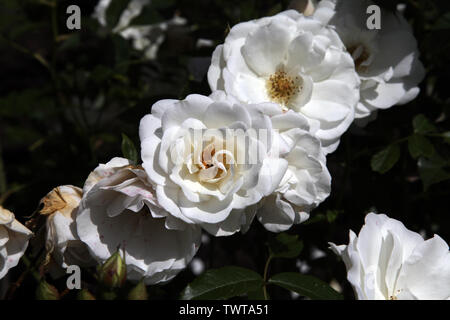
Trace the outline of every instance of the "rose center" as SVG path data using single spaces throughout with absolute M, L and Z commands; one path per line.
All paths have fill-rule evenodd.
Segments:
M 266 87 L 269 97 L 272 101 L 282 105 L 287 106 L 293 97 L 297 95 L 302 89 L 301 83 L 301 79 L 299 76 L 293 77 L 289 75 L 283 70 L 279 70 L 272 74 L 266 81 Z
M 215 157 L 216 153 L 216 149 L 215 145 L 211 143 L 204 148 L 202 152 L 201 159 L 201 164 L 199 164 L 199 180 L 202 181 L 211 183 L 216 182 L 224 177 L 225 172 L 229 169 L 229 165 L 226 160 L 226 156 L 222 153 Z

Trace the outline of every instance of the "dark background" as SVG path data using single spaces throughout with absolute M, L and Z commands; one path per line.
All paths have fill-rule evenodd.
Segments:
M 147 18 L 149 24 L 171 18 L 175 12 L 188 20 L 187 26 L 170 29 L 155 61 L 146 61 L 140 52 L 134 50 L 130 42 L 102 27 L 90 17 L 97 1 L 58 1 L 55 7 L 52 0 L 6 0 L 0 6 L 0 204 L 12 211 L 22 223 L 37 209 L 40 199 L 54 187 L 66 184 L 81 186 L 91 170 L 115 156 L 122 156 L 121 145 L 123 132 L 139 147 L 138 128 L 140 119 L 149 112 L 153 103 L 164 98 L 182 99 L 189 93 L 209 94 L 210 90 L 205 77 L 214 46 L 223 42 L 228 28 L 239 22 L 274 14 L 287 8 L 290 1 L 224 0 L 189 0 L 153 1 L 153 9 Z M 423 1 L 403 0 L 407 5 L 406 16 L 414 29 L 427 75 L 420 85 L 421 94 L 411 103 L 380 112 L 377 119 L 364 127 L 353 126 L 342 138 L 338 151 L 328 156 L 328 167 L 333 178 L 331 196 L 313 212 L 309 223 L 293 227 L 288 234 L 298 234 L 305 246 L 299 258 L 311 267 L 308 273 L 328 282 L 335 279 L 341 284 L 345 298 L 354 298 L 346 278 L 345 266 L 328 249 L 328 241 L 340 244 L 348 243 L 348 228 L 358 233 L 367 212 L 375 211 L 400 220 L 410 229 L 430 238 L 435 233 L 450 241 L 450 214 L 448 207 L 450 194 L 449 147 L 450 14 L 448 1 L 431 0 Z M 204 261 L 207 269 L 230 265 L 244 266 L 262 273 L 267 255 L 266 241 L 272 236 L 256 220 L 247 234 L 223 238 L 210 238 L 210 242 L 202 246 L 197 256 Z M 417 159 L 410 155 L 407 138 L 414 133 L 413 119 L 420 114 L 427 118 L 434 128 L 424 137 L 434 146 Z M 402 150 L 398 161 L 384 174 L 371 170 L 371 157 L 396 141 Z M 195 276 L 187 269 L 165 286 L 149 288 L 151 298 L 177 298 L 179 293 Z M 81 31 L 69 31 L 66 27 L 66 7 L 72 4 L 80 5 L 82 14 Z M 298 271 L 295 258 L 273 260 L 271 272 Z M 33 297 L 35 286 L 33 280 L 27 279 L 17 291 L 16 297 Z M 269 293 L 273 299 L 291 299 L 287 291 L 270 288 Z M 195 45 L 198 38 L 212 39 L 216 45 L 198 49 Z M 313 247 L 326 252 L 326 257 L 311 259 Z M 13 281 L 19 276 L 23 268 L 22 264 L 10 271 Z M 385 1 L 389 8 L 399 1 Z

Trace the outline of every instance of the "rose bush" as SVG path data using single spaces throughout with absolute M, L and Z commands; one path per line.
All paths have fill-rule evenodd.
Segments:
M 442 238 L 448 238 L 449 215 L 444 215 L 449 196 L 448 97 L 448 4 L 438 5 L 438 1 L 387 1 L 372 0 L 212 1 L 104 0 L 83 2 L 66 9 L 67 1 L 0 1 L 0 60 L 6 71 L 0 95 L 0 205 L 7 205 L 30 230 L 18 224 L 9 211 L 0 213 L 0 298 L 75 299 L 294 299 L 449 299 L 448 246 Z M 369 214 L 358 236 L 351 231 L 348 245 L 329 244 L 338 257 L 326 249 L 328 240 L 342 238 L 368 208 L 372 211 L 390 208 L 421 234 L 441 234 L 427 240 L 384 215 Z M 351 123 L 364 124 L 376 117 L 377 111 L 410 101 L 408 107 L 385 110 L 371 126 L 349 128 Z M 381 7 L 381 30 L 370 30 L 370 23 Z M 81 16 L 82 30 L 63 31 Z M 424 74 L 418 44 L 427 70 L 425 82 L 419 84 Z M 5 277 L 21 256 L 22 263 Z M 123 157 L 105 161 L 121 151 Z M 81 284 L 81 290 L 72 290 L 71 284 Z

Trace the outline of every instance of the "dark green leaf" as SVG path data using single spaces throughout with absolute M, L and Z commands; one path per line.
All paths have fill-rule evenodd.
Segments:
M 400 156 L 400 148 L 397 144 L 393 144 L 379 152 L 374 155 L 371 160 L 371 166 L 372 170 L 383 174 L 390 170 L 394 166 L 398 160 Z
M 126 135 L 122 133 L 122 153 L 124 157 L 128 159 L 135 164 L 139 163 L 138 162 L 138 153 L 134 144 Z
M 410 153 L 413 158 L 417 158 L 420 156 L 430 157 L 434 152 L 434 147 L 430 141 L 425 137 L 423 135 L 417 134 L 412 134 L 408 139 L 408 148 Z
M 111 1 L 110 5 L 107 7 L 106 12 L 106 22 L 107 24 L 111 29 L 115 27 L 117 24 L 123 11 L 127 8 L 130 1 L 131 0 L 113 0 L 115 1 Z
M 424 116 L 423 114 L 418 114 L 420 115 L 415 116 L 413 120 L 413 122 L 414 132 L 417 133 L 424 134 L 433 132 L 437 132 L 437 128 L 431 123 L 429 119 Z
M 449 164 L 443 159 L 435 154 L 431 159 L 419 158 L 418 163 L 419 174 L 423 183 L 424 188 L 425 192 L 431 185 L 450 179 L 450 172 L 444 168 Z
M 231 266 L 209 270 L 197 278 L 185 288 L 181 294 L 181 300 L 194 300 L 203 299 L 216 300 L 227 299 L 245 294 L 257 290 L 263 286 L 264 282 L 261 276 L 257 273 L 251 270 L 239 267 Z
M 299 273 L 289 272 L 284 272 L 286 273 L 281 273 L 274 276 L 269 280 L 269 283 L 279 286 L 288 290 L 293 291 L 303 296 L 308 297 L 315 300 L 339 300 L 343 299 L 342 295 L 337 292 L 326 283 L 319 279 L 312 276 L 307 275 L 303 275 Z
M 148 300 L 148 295 L 146 286 L 143 280 L 141 280 L 133 289 L 132 288 L 128 294 L 128 300 Z
M 274 237 L 270 238 L 268 243 L 270 254 L 273 258 L 294 258 L 298 256 L 301 252 L 303 248 L 303 243 L 298 240 L 298 235 L 290 235 L 285 233 L 281 233 Z
M 320 213 L 316 213 L 310 218 L 302 224 L 305 225 L 312 224 L 318 222 L 327 221 L 328 223 L 332 223 L 335 221 L 339 214 L 343 213 L 343 210 L 328 210 L 324 213 L 326 214 Z

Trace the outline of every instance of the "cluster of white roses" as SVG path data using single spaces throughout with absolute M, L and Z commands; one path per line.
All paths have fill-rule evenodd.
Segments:
M 355 119 L 370 118 L 377 110 L 408 102 L 416 96 L 424 71 L 418 57 L 417 45 L 409 26 L 400 14 L 382 12 L 382 30 L 366 30 L 365 9 L 370 1 L 342 1 L 322 0 L 308 17 L 294 10 L 234 25 L 223 43 L 215 49 L 207 79 L 213 93 L 209 96 L 192 94 L 181 100 L 162 100 L 152 106 L 151 113 L 141 120 L 139 129 L 142 165 L 136 165 L 123 158 L 115 158 L 105 164 L 101 164 L 88 176 L 83 189 L 72 186 L 62 186 L 54 189 L 44 198 L 41 213 L 47 215 L 47 249 L 56 263 L 63 267 L 71 264 L 88 265 L 104 262 L 120 247 L 124 255 L 129 279 L 152 284 L 170 280 L 189 263 L 199 248 L 202 229 L 214 236 L 225 236 L 247 231 L 255 217 L 269 231 L 280 232 L 308 219 L 311 211 L 330 195 L 331 177 L 326 166 L 326 155 L 337 148 L 341 136 Z M 349 246 L 331 246 L 343 258 L 348 270 L 348 278 L 360 299 L 450 298 L 450 258 L 447 244 L 437 236 L 428 241 L 408 230 L 399 222 L 382 215 L 369 214 L 358 238 L 351 232 Z M 1 249 L 0 276 L 17 263 L 17 259 L 24 251 L 31 233 L 15 222 L 9 212 L 1 211 L 0 240 Z

